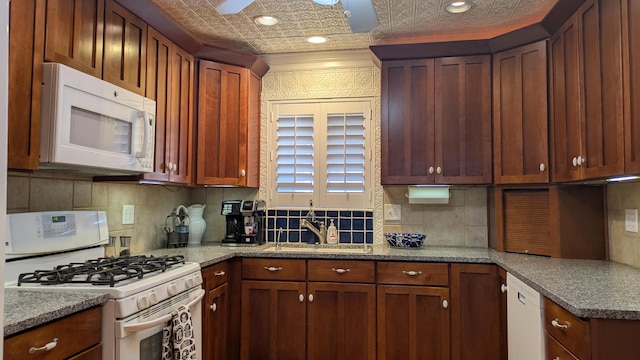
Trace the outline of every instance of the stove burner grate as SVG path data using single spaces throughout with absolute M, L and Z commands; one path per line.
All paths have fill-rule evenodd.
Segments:
M 18 280 L 18 286 L 24 283 L 35 283 L 45 285 L 73 284 L 84 283 L 95 285 L 108 285 L 112 287 L 122 281 L 135 278 L 142 279 L 145 275 L 157 272 L 164 272 L 173 265 L 184 264 L 184 256 L 162 256 L 158 257 L 141 255 L 139 256 L 129 256 L 100 258 L 89 260 L 83 263 L 71 263 L 64 265 L 59 265 L 50 270 L 37 270 L 33 272 L 20 274 Z

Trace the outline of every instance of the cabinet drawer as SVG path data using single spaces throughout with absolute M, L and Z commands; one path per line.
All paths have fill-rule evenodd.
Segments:
M 449 286 L 449 269 L 448 264 L 436 263 L 422 263 L 400 262 L 378 262 L 378 283 L 383 284 L 425 285 L 436 286 Z
M 549 359 L 574 360 L 579 360 L 551 336 L 546 332 L 546 358 Z
M 228 262 L 223 262 L 205 268 L 202 270 L 203 276 L 206 280 L 207 291 L 215 288 L 225 283 L 227 283 L 228 279 Z
M 309 281 L 349 282 L 372 283 L 375 281 L 375 263 L 372 261 L 352 261 L 330 260 L 308 260 Z
M 545 324 L 545 328 L 549 335 L 555 339 L 572 353 L 579 359 L 589 359 L 591 354 L 590 341 L 590 327 L 588 322 L 578 318 L 553 302 L 545 298 L 544 302 Z
M 275 259 L 242 259 L 242 275 L 243 279 L 274 280 L 279 280 L 302 281 L 306 280 L 306 264 L 304 260 L 299 260 Z
M 63 359 L 69 357 L 93 346 L 101 342 L 101 307 L 95 307 L 90 309 L 53 322 L 15 336 L 5 339 L 4 344 L 4 355 L 6 359 L 23 359 L 28 357 L 28 351 L 33 347 L 42 347 L 51 342 L 56 338 L 58 339 L 57 344 L 54 348 L 48 351 L 41 351 L 42 355 L 33 354 L 32 358 L 40 358 Z

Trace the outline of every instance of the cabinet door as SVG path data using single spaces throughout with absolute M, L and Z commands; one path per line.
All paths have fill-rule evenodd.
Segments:
M 104 12 L 104 0 L 48 0 L 46 6 L 45 61 L 61 63 L 102 79 Z
M 547 70 L 546 40 L 495 54 L 493 60 L 493 94 L 494 168 L 494 182 L 498 184 L 513 183 L 545 183 L 549 182 L 548 161 L 547 84 Z
M 550 40 L 549 55 L 550 61 L 549 65 L 550 117 L 550 137 L 552 181 L 557 182 L 577 180 L 581 177 L 581 167 L 578 163 L 578 158 L 582 159 L 585 154 L 581 152 L 582 140 L 580 106 L 578 43 L 578 30 L 577 17 L 572 16 Z
M 382 67 L 381 134 L 381 181 L 383 185 L 402 184 L 433 183 L 435 170 L 434 140 L 434 62 L 431 58 L 424 60 L 396 61 L 384 62 Z
M 579 49 L 580 53 L 581 93 L 581 109 L 583 113 L 583 149 L 586 163 L 582 164 L 584 178 L 595 178 L 624 173 L 623 108 L 622 81 L 622 66 L 621 23 L 622 19 L 620 1 L 587 0 L 578 11 L 578 17 L 580 33 Z
M 244 68 L 201 60 L 199 67 L 198 104 L 198 123 L 197 127 L 198 141 L 197 176 L 197 183 L 204 185 L 245 185 L 247 157 L 247 133 L 249 76 L 249 70 Z
M 203 359 L 214 360 L 224 360 L 228 359 L 226 350 L 227 340 L 227 328 L 229 313 L 229 306 L 228 285 L 224 284 L 211 290 L 209 290 L 207 294 L 203 320 L 203 344 L 207 344 L 203 348 Z
M 500 311 L 500 300 L 501 294 L 498 274 L 496 265 L 462 264 L 451 264 L 451 331 L 452 359 L 457 360 L 465 359 L 470 360 L 493 360 L 500 359 L 501 354 Z
M 147 24 L 142 20 L 112 0 L 106 0 L 105 10 L 104 57 L 103 79 L 109 82 L 141 95 L 145 94 Z
M 171 155 L 170 138 L 170 91 L 172 90 L 171 83 L 171 64 L 173 47 L 173 43 L 154 29 L 150 27 L 148 28 L 147 51 L 147 74 L 146 79 L 147 83 L 145 88 L 146 94 L 145 96 L 156 101 L 156 122 L 154 172 L 143 174 L 144 179 L 163 181 L 169 181 L 169 176 L 171 169 L 171 165 L 169 160 Z
M 8 72 L 8 167 L 14 169 L 37 170 L 39 161 L 40 135 L 40 120 L 42 84 L 42 67 L 44 35 L 44 0 L 35 1 L 9 1 L 9 13 L 11 18 L 20 20 L 10 22 L 9 37 Z
M 448 305 L 443 302 L 449 300 L 449 289 L 445 288 L 388 285 L 379 285 L 377 292 L 378 300 L 377 305 L 378 360 L 405 359 L 409 360 L 428 359 L 450 359 L 450 339 L 449 310 Z
M 376 359 L 376 305 L 375 284 L 357 284 L 309 282 L 308 287 L 307 327 L 308 335 L 308 348 L 307 359 Z
M 623 0 L 623 49 L 624 53 L 623 60 L 625 66 L 624 70 L 625 89 L 625 173 L 640 173 L 640 0 Z
M 195 76 L 194 57 L 175 45 L 172 52 L 171 69 L 171 86 L 169 94 L 170 102 L 169 123 L 170 139 L 169 146 L 170 150 L 169 163 L 172 167 L 169 178 L 171 182 L 187 184 L 193 183 L 194 167 L 193 153 L 194 149 L 194 115 L 193 111 L 194 101 L 194 82 Z
M 491 139 L 491 71 L 490 56 L 443 58 L 435 60 L 435 148 L 436 182 L 448 184 L 476 184 L 491 183 L 492 176 Z
M 507 292 L 506 283 L 507 271 L 499 267 L 498 268 L 498 274 L 501 294 L 500 295 L 500 346 L 501 350 L 499 360 L 508 360 L 508 350 L 507 327 Z
M 296 360 L 305 358 L 306 346 L 306 287 L 305 282 L 255 281 L 243 280 L 242 285 L 241 324 L 241 360 L 251 359 L 262 360 L 267 359 L 276 360 L 289 359 Z

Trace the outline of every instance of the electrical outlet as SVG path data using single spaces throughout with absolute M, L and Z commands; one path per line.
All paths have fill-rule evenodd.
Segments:
M 123 205 L 122 218 L 122 224 L 125 225 L 130 224 L 134 224 L 134 205 Z
M 637 233 L 638 231 L 638 210 L 636 209 L 625 209 L 625 231 Z
M 385 204 L 384 207 L 384 219 L 386 220 L 397 221 L 401 220 L 402 216 L 401 215 L 401 205 L 391 204 Z

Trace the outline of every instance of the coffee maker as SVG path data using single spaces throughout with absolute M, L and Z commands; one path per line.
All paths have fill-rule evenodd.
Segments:
M 222 202 L 221 210 L 221 214 L 225 216 L 226 228 L 225 236 L 222 240 L 222 245 L 227 246 L 256 246 L 265 243 L 266 207 L 264 200 L 226 200 Z

